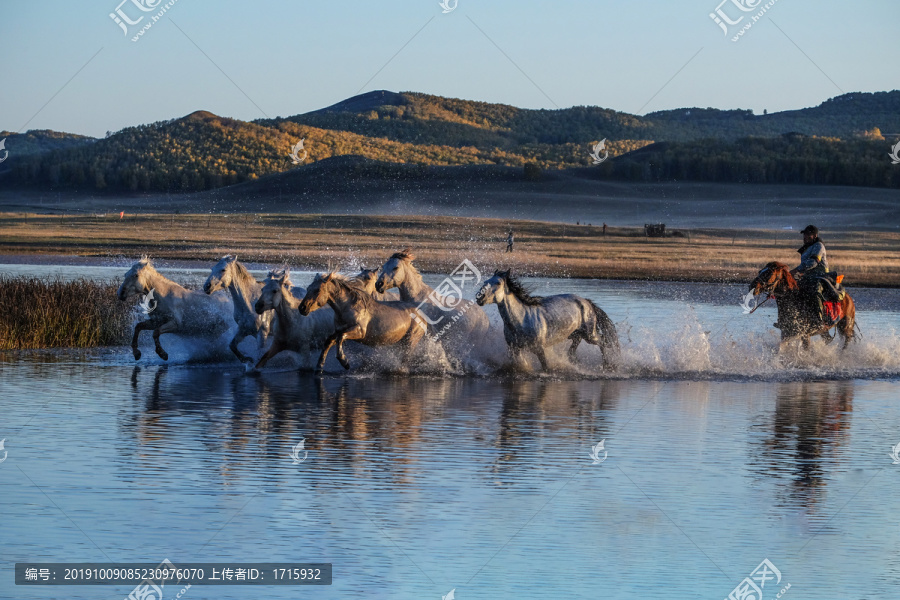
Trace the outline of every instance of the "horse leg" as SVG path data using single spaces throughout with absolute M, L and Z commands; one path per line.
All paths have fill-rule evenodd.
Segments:
M 158 356 L 164 360 L 168 360 L 168 355 L 162 347 L 159 339 L 161 334 L 168 333 L 172 333 L 178 330 L 178 327 L 175 321 L 168 321 L 153 331 L 153 337 L 155 345 L 155 349 Z
M 844 343 L 842 347 L 842 351 L 846 349 L 851 341 L 855 338 L 855 304 L 849 296 L 846 296 L 843 305 L 844 317 L 838 325 L 838 331 L 844 339 Z
M 286 345 L 283 340 L 276 338 L 268 349 L 259 360 L 256 364 L 254 368 L 257 369 L 263 368 L 271 358 L 286 348 Z
M 246 362 L 247 363 L 251 362 L 251 359 L 239 351 L 238 346 L 239 341 L 245 337 L 244 333 L 239 331 L 231 341 L 229 347 L 231 350 L 239 360 L 242 363 Z
M 572 343 L 570 347 L 567 352 L 569 360 L 574 364 L 577 363 L 576 352 L 577 348 L 582 340 L 582 338 L 576 335 L 572 337 Z
M 413 351 L 424 337 L 426 331 L 414 323 L 413 323 L 404 338 L 405 348 L 404 359 L 404 363 L 408 364 L 411 359 Z
M 143 321 L 135 324 L 131 346 L 135 360 L 139 360 L 142 356 L 141 352 L 138 348 L 139 333 L 142 331 L 154 328 L 149 321 Z
M 543 371 L 548 371 L 548 365 L 545 348 L 542 346 L 535 346 L 532 350 L 534 354 L 538 357 Z
M 364 336 L 359 326 L 356 326 L 348 331 L 342 333 L 338 339 L 336 352 L 339 363 L 348 371 L 350 368 L 350 364 L 344 353 L 343 344 L 345 340 L 357 340 L 363 338 Z
M 317 364 L 316 371 L 321 373 L 324 369 L 325 362 L 329 351 L 341 334 L 341 333 L 336 332 L 330 336 L 326 339 L 325 344 L 320 355 L 319 360 Z

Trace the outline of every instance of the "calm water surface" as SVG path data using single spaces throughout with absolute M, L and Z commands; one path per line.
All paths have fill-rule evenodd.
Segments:
M 334 563 L 334 584 L 329 587 L 192 587 L 182 598 L 333 598 L 438 599 L 455 588 L 456 598 L 724 598 L 766 558 L 783 574 L 779 587 L 769 581 L 763 597 L 770 600 L 789 582 L 785 599 L 895 599 L 900 597 L 900 523 L 895 505 L 900 491 L 900 468 L 888 455 L 900 439 L 900 365 L 897 330 L 900 325 L 892 291 L 857 290 L 864 339 L 843 355 L 817 342 L 809 354 L 787 364 L 774 355 L 773 315 L 764 309 L 747 318 L 738 307 L 741 286 L 662 285 L 588 281 L 533 280 L 539 294 L 573 291 L 593 298 L 610 314 L 622 336 L 624 365 L 612 376 L 598 372 L 599 355 L 592 347 L 582 350 L 580 368 L 560 367 L 551 375 L 497 373 L 502 353 L 476 372 L 399 372 L 388 362 L 356 354 L 354 372 L 317 378 L 288 361 L 254 376 L 227 358 L 199 360 L 191 343 L 171 338 L 172 365 L 164 365 L 154 356 L 135 366 L 127 349 L 9 354 L 0 359 L 0 432 L 8 456 L 0 465 L 1 598 L 125 598 L 132 587 L 15 587 L 11 566 L 24 561 L 116 562 L 287 561 Z M 303 439 L 308 459 L 295 465 L 290 450 Z M 605 439 L 601 464 L 592 464 L 591 447 Z

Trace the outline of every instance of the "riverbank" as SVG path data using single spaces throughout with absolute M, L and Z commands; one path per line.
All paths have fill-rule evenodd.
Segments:
M 241 260 L 275 265 L 286 263 L 315 270 L 353 266 L 378 267 L 397 249 L 412 247 L 419 270 L 438 273 L 449 272 L 465 258 L 486 269 L 509 268 L 523 275 L 634 280 L 748 282 L 764 264 L 774 259 L 794 265 L 801 240 L 797 230 L 731 229 L 698 228 L 670 230 L 665 238 L 648 238 L 641 227 L 608 227 L 605 236 L 600 226 L 495 219 L 428 216 L 347 216 L 272 214 L 144 214 L 138 215 L 100 214 L 60 215 L 0 213 L 0 255 L 95 257 L 99 259 L 132 259 L 146 253 L 155 259 L 213 261 L 225 254 L 237 254 Z M 823 232 L 832 269 L 845 274 L 848 286 L 900 287 L 900 233 L 867 231 Z M 506 233 L 511 227 L 515 234 L 514 252 L 506 254 Z

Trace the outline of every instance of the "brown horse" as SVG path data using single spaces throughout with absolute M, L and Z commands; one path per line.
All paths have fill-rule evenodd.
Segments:
M 845 293 L 841 302 L 844 317 L 835 324 L 827 327 L 821 324 L 814 298 L 803 292 L 786 264 L 778 262 L 769 262 L 749 285 L 749 289 L 756 295 L 766 294 L 776 300 L 778 315 L 777 326 L 781 328 L 782 349 L 789 340 L 799 338 L 806 349 L 809 345 L 810 336 L 822 335 L 829 343 L 832 339 L 827 332 L 835 326 L 844 340 L 844 349 L 854 337 L 855 315 L 855 304 L 850 295 Z
M 406 347 L 406 359 L 426 332 L 416 323 L 417 304 L 404 302 L 381 302 L 374 299 L 357 284 L 333 272 L 326 275 L 317 275 L 299 306 L 299 313 L 305 316 L 327 304 L 333 309 L 335 333 L 327 338 L 317 366 L 318 371 L 322 371 L 329 350 L 337 342 L 337 358 L 345 370 L 351 368 L 343 350 L 343 341 L 351 340 L 370 346 L 383 346 L 403 343 Z

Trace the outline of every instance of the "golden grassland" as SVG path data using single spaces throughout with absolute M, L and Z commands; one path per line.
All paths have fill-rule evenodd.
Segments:
M 0 338 L 0 350 L 13 350 L 62 347 L 83 348 L 123 344 L 128 340 L 128 328 L 132 321 L 132 307 L 116 298 L 116 285 L 81 279 L 73 281 L 53 280 L 49 281 L 27 278 L 0 278 Z
M 795 231 L 704 229 L 680 229 L 679 237 L 647 238 L 641 228 L 610 227 L 604 237 L 601 227 L 558 223 L 436 216 L 349 216 L 266 214 L 193 215 L 185 214 L 95 215 L 68 216 L 0 213 L 0 255 L 36 254 L 134 258 L 146 253 L 157 259 L 186 259 L 212 261 L 225 254 L 237 254 L 242 261 L 278 265 L 283 263 L 315 269 L 340 268 L 354 264 L 376 269 L 392 252 L 410 246 L 417 256 L 416 263 L 423 272 L 450 272 L 464 257 L 485 268 L 510 268 L 523 275 L 679 281 L 748 282 L 764 264 L 775 259 L 795 266 L 802 237 Z M 849 286 L 900 286 L 900 232 L 823 232 L 832 269 L 844 273 Z M 513 254 L 504 253 L 506 233 L 511 226 L 516 240 Z

